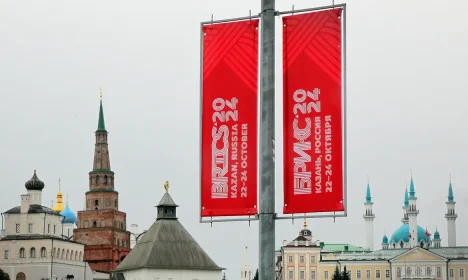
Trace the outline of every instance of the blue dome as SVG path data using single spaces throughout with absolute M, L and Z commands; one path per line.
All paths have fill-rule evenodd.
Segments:
M 389 244 L 388 241 L 388 237 L 385 235 L 384 235 L 382 240 L 382 244 Z
M 60 214 L 65 217 L 63 221 L 63 223 L 68 224 L 75 224 L 77 223 L 77 219 L 76 214 L 72 212 L 67 203 L 66 207 Z
M 408 243 L 409 241 L 409 224 L 405 224 L 403 225 L 397 229 L 396 229 L 392 235 L 390 243 L 399 243 L 401 239 L 403 242 Z M 424 243 L 428 243 L 430 242 L 430 238 L 426 235 L 426 230 L 422 227 L 418 225 L 417 227 L 418 237 L 418 243 L 422 241 L 426 242 Z
M 434 240 L 440 240 L 440 233 L 436 230 L 434 234 Z

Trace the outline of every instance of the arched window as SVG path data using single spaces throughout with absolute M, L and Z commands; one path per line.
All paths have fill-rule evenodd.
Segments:
M 80 252 L 79 255 L 79 261 L 82 261 L 82 252 Z
M 427 276 L 431 275 L 431 267 L 427 267 L 426 270 L 426 274 Z
M 97 198 L 94 202 L 95 206 L 99 206 L 99 201 Z
M 34 247 L 33 246 L 30 250 L 30 257 L 32 258 L 36 258 L 36 251 Z
M 25 254 L 25 249 L 24 248 L 20 248 L 20 258 L 25 258 L 26 257 Z
M 411 268 L 409 267 L 407 267 L 406 272 L 406 276 L 411 276 Z
M 26 277 L 24 273 L 21 272 L 17 274 L 16 279 L 17 280 L 26 280 Z
M 416 275 L 419 276 L 421 275 L 422 271 L 420 267 L 417 267 L 416 270 Z
M 47 251 L 45 247 L 42 247 L 41 250 L 41 258 L 46 258 L 47 256 Z
M 78 251 L 75 251 L 75 257 L 74 258 L 76 262 L 78 259 Z
M 397 269 L 397 278 L 401 278 L 401 269 L 399 266 Z
M 106 174 L 104 177 L 104 184 L 107 185 L 108 183 L 108 178 Z
M 114 202 L 116 209 L 118 206 L 118 205 L 117 202 L 118 204 L 117 200 L 117 198 Z
M 73 249 L 70 254 L 70 260 L 73 260 Z
M 402 241 L 400 241 L 400 247 L 403 248 L 404 246 L 404 242 Z
M 65 257 L 65 249 L 62 249 L 61 258 L 64 259 Z
M 424 248 L 424 244 L 422 240 L 420 243 L 420 247 L 423 248 Z
M 68 261 L 69 257 L 69 250 L 67 250 L 66 253 L 66 258 Z
M 96 175 L 96 185 L 100 184 L 100 179 L 99 175 Z
M 60 247 L 57 251 L 56 258 L 59 258 L 60 256 Z

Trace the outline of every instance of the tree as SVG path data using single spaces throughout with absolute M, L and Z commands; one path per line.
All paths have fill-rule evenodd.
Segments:
M 0 280 L 10 280 L 9 276 L 5 273 L 4 272 L 1 268 L 0 271 Z
M 332 276 L 332 280 L 342 280 L 341 275 L 341 273 L 337 265 L 335 269 L 335 270 Z
M 255 274 L 253 280 L 258 280 L 259 278 L 258 273 L 258 269 L 257 269 Z
M 345 265 L 344 268 L 341 274 L 341 280 L 351 280 L 350 272 L 348 271 L 347 270 Z

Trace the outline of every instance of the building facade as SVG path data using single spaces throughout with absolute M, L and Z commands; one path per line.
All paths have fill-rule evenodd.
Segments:
M 119 211 L 119 196 L 114 187 L 114 173 L 111 169 L 108 145 L 108 133 L 105 126 L 103 108 L 101 98 L 100 105 L 98 127 L 95 133 L 95 147 L 93 169 L 89 174 L 89 189 L 86 193 L 86 209 L 82 211 L 78 211 L 78 227 L 74 229 L 73 240 L 86 244 L 84 255 L 84 260 L 88 262 L 93 270 L 101 272 L 109 272 L 115 269 L 130 251 L 130 232 L 126 230 L 126 213 Z
M 389 239 L 385 233 L 382 239 L 382 249 L 372 250 L 372 245 L 367 239 L 373 240 L 373 221 L 375 216 L 371 209 L 373 204 L 369 185 L 366 194 L 364 219 L 366 234 L 366 243 L 364 248 L 347 244 L 329 244 L 312 240 L 312 233 L 305 224 L 298 237 L 290 242 L 285 242 L 280 250 L 276 251 L 276 266 L 277 280 L 331 280 L 336 267 L 343 271 L 345 267 L 350 274 L 351 279 L 368 280 L 434 279 L 441 280 L 466 280 L 465 274 L 468 269 L 468 246 L 456 246 L 455 222 L 458 215 L 455 210 L 455 203 L 451 181 L 449 185 L 446 216 L 447 222 L 448 247 L 443 247 L 441 243 L 441 236 L 437 228 L 432 236 L 428 231 L 417 224 L 417 218 L 419 214 L 414 181 L 411 177 L 409 194 L 405 189 L 402 225 L 395 230 Z
M 83 261 L 84 245 L 78 242 L 70 241 L 68 237 L 63 234 L 63 230 L 66 225 L 62 222 L 66 217 L 50 208 L 42 206 L 42 191 L 45 185 L 37 176 L 34 170 L 34 175 L 25 185 L 28 193 L 21 195 L 21 205 L 10 209 L 2 214 L 4 221 L 2 225 L 2 236 L 0 240 L 0 268 L 9 275 L 10 279 L 61 279 L 73 275 L 74 279 L 92 279 L 93 275 L 89 265 Z

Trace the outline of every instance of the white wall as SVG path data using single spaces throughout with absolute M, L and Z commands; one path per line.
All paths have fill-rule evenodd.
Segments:
M 78 279 L 92 279 L 92 273 L 88 264 L 82 261 L 84 249 L 84 245 L 76 243 L 59 240 L 45 239 L 37 240 L 0 240 L 0 266 L 5 272 L 9 274 L 11 279 L 15 279 L 17 274 L 21 272 L 25 273 L 27 279 L 30 278 L 37 279 L 50 277 L 51 273 L 60 279 L 68 274 L 72 274 Z M 63 259 L 61 252 L 57 258 L 57 253 L 58 249 L 65 249 L 65 253 Z M 32 258 L 30 254 L 32 246 L 36 251 L 36 257 Z M 25 248 L 25 258 L 20 258 L 20 249 Z M 41 257 L 41 248 L 46 248 L 46 257 Z M 8 258 L 5 260 L 5 250 L 8 250 Z M 53 258 L 51 257 L 54 247 L 56 252 Z M 77 260 L 75 260 L 75 252 L 78 252 L 77 256 Z M 73 257 L 70 255 L 73 250 Z M 66 253 L 68 251 L 68 259 Z
M 8 214 L 4 213 L 5 223 L 5 229 L 7 235 L 20 235 L 31 234 L 29 231 L 29 224 L 33 224 L 33 230 L 32 234 L 41 234 L 50 235 L 61 236 L 62 230 L 62 216 L 53 215 L 41 213 L 29 214 Z M 16 224 L 20 224 L 20 233 L 16 233 Z M 54 225 L 55 227 L 55 235 L 54 232 Z
M 126 280 L 222 280 L 222 271 L 191 270 L 179 270 L 157 269 L 141 269 L 137 270 L 128 271 L 123 273 Z

